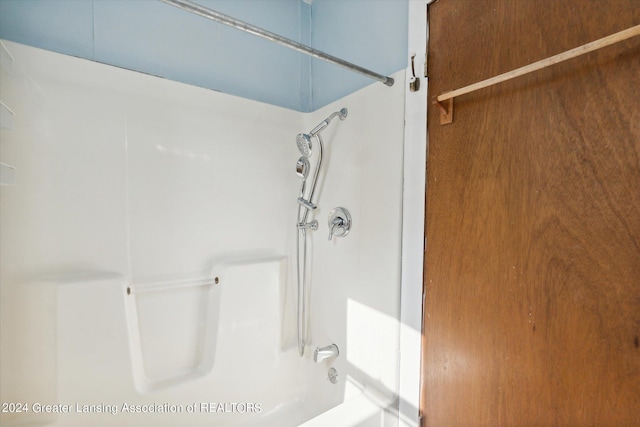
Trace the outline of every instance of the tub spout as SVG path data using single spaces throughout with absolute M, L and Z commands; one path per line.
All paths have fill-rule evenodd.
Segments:
M 314 355 L 314 360 L 316 363 L 320 363 L 327 358 L 336 357 L 339 355 L 339 350 L 336 344 L 332 344 L 325 347 L 320 348 L 316 348 Z

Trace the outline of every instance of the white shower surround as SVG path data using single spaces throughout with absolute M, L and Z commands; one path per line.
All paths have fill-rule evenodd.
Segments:
M 117 414 L 118 425 L 297 425 L 332 408 L 354 415 L 352 425 L 399 425 L 393 406 L 399 390 L 399 364 L 404 112 L 404 71 L 394 75 L 396 86 L 372 85 L 313 113 L 305 114 L 4 41 L 14 60 L 2 67 L 2 100 L 15 113 L 13 129 L 2 129 L 0 159 L 17 168 L 16 184 L 1 187 L 0 219 L 2 266 L 0 270 L 2 331 L 1 402 L 117 404 L 248 402 L 261 403 L 260 414 L 189 414 L 164 416 Z M 317 191 L 319 231 L 311 233 L 310 344 L 304 358 L 297 357 L 295 334 L 295 203 L 300 183 L 293 170 L 297 157 L 295 134 L 309 130 L 333 111 L 347 107 L 350 116 L 324 131 L 325 165 Z M 2 424 L 53 421 L 55 426 L 114 425 L 112 414 L 2 414 Z M 345 206 L 353 216 L 353 229 L 347 238 L 328 240 L 327 214 L 335 206 Z M 182 286 L 145 301 L 136 290 L 215 277 L 221 282 L 208 287 Z M 342 352 L 336 360 L 315 364 L 311 358 L 313 347 L 336 343 Z M 336 367 L 341 379 L 336 386 L 326 380 L 328 366 Z M 174 338 L 163 344 L 163 333 Z

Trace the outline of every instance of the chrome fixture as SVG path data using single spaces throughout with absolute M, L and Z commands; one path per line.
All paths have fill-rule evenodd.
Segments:
M 323 142 L 320 134 L 337 115 L 343 121 L 347 116 L 348 112 L 346 108 L 342 109 L 333 113 L 314 128 L 307 134 L 301 133 L 296 136 L 296 145 L 301 155 L 296 164 L 296 174 L 303 179 L 300 194 L 297 200 L 298 206 L 298 214 L 296 226 L 298 231 L 297 238 L 297 272 L 298 294 L 297 319 L 298 345 L 299 354 L 303 357 L 306 340 L 307 324 L 306 314 L 307 296 L 307 230 L 318 230 L 318 220 L 308 221 L 310 212 L 318 207 L 312 202 L 321 167 L 323 151 Z M 312 156 L 315 148 L 312 143 L 314 136 L 317 141 L 317 159 L 310 188 L 305 188 L 309 170 L 309 163 L 308 158 Z M 341 235 L 347 234 L 343 231 Z
M 311 139 L 309 136 L 302 133 L 299 133 L 296 137 L 296 144 L 298 147 L 298 151 L 305 157 L 310 157 L 311 155 Z
M 297 229 L 310 229 L 316 231 L 318 228 L 318 221 L 316 220 L 312 220 L 311 222 L 305 223 L 298 223 L 297 225 Z
M 388 86 L 394 85 L 394 79 L 374 72 L 354 64 L 331 55 L 282 36 L 245 22 L 223 14 L 187 0 L 159 0 L 168 4 L 179 8 L 186 11 L 255 35 L 284 46 L 317 58 L 327 61 L 363 75 L 383 83 Z
M 298 205 L 299 203 L 302 207 L 303 206 L 309 210 L 314 210 L 318 207 L 316 205 L 309 201 L 305 199 L 302 196 L 297 199 Z
M 349 234 L 351 227 L 352 221 L 351 216 L 348 210 L 342 207 L 336 207 L 330 212 L 329 217 L 328 223 L 329 227 L 329 236 L 328 240 L 331 240 L 333 236 L 340 237 L 344 237 Z
M 306 157 L 300 157 L 297 162 L 296 167 L 296 172 L 299 177 L 305 181 L 308 175 L 310 165 Z
M 323 153 L 323 143 L 320 132 L 326 128 L 334 117 L 337 116 L 342 120 L 346 119 L 348 112 L 347 108 L 342 108 L 341 110 L 333 113 L 308 133 L 310 134 L 298 134 L 296 138 L 296 144 L 300 152 L 304 158 L 310 157 L 312 153 L 312 145 L 311 138 L 316 137 L 319 144 L 319 148 L 317 162 L 308 198 L 306 200 L 303 195 L 298 199 L 298 203 L 308 209 L 305 213 L 305 222 L 309 211 L 317 208 L 312 202 L 313 197 L 319 174 Z
M 339 350 L 336 344 L 332 344 L 325 347 L 320 348 L 316 348 L 314 352 L 314 360 L 316 363 L 320 363 L 326 359 L 331 358 L 336 358 L 339 354 Z
M 309 135 L 303 134 L 298 134 L 296 138 L 296 143 L 299 150 L 302 155 L 306 158 L 311 157 L 311 151 L 312 145 L 311 140 Z
M 348 111 L 346 108 L 342 108 L 341 110 L 333 113 L 313 129 L 312 129 L 308 135 L 300 134 L 299 133 L 298 137 L 302 136 L 310 144 L 310 136 L 314 136 L 320 132 L 328 126 L 331 121 L 335 116 L 339 116 L 340 120 L 344 120 L 347 117 Z
M 327 378 L 332 384 L 336 384 L 338 382 L 339 376 L 337 371 L 335 368 L 331 367 L 330 369 L 329 367 Z
M 308 161 L 306 157 L 300 157 L 297 162 L 296 167 L 296 173 L 302 180 L 300 195 L 299 199 L 303 199 L 304 194 L 306 185 L 306 181 L 309 171 L 310 166 Z
M 414 62 L 416 55 L 415 53 L 412 53 L 411 58 L 411 65 L 412 77 L 410 77 L 409 82 L 409 87 L 411 92 L 415 92 L 419 91 L 420 87 L 420 80 L 417 76 L 416 78 Z

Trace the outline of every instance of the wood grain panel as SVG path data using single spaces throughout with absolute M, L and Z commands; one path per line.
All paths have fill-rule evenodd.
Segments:
M 421 410 L 424 426 L 640 426 L 640 39 L 631 39 L 558 65 L 456 99 L 454 124 L 440 126 L 437 109 L 430 108 L 426 229 L 424 337 Z M 431 96 L 487 78 L 561 52 L 640 23 L 640 3 L 636 0 L 595 1 L 515 0 L 440 0 L 430 6 L 429 87 Z

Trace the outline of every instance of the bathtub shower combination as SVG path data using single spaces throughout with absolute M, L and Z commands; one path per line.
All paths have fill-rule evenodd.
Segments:
M 303 113 L 3 40 L 0 44 L 2 120 L 1 151 L 3 167 L 0 210 L 1 248 L 1 424 L 5 426 L 226 426 L 285 427 L 412 426 L 411 417 L 400 413 L 400 313 L 405 85 L 405 71 L 376 78 L 386 84 L 372 84 L 312 113 Z M 171 4 L 194 5 L 184 0 L 162 0 Z

